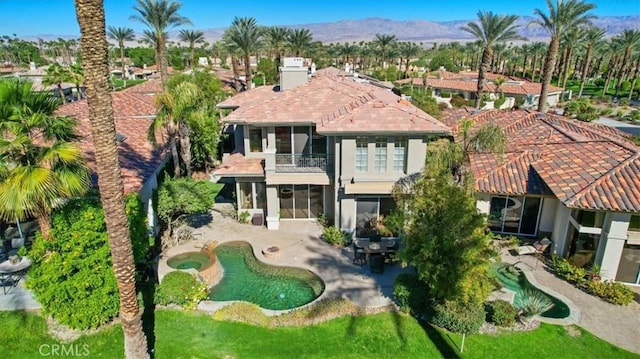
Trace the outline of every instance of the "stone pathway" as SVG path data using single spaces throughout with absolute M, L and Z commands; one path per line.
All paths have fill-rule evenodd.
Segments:
M 25 278 L 22 278 L 16 287 L 7 287 L 7 294 L 0 288 L 0 310 L 4 311 L 23 310 L 37 310 L 41 308 L 41 305 L 36 300 L 31 292 L 24 287 Z
M 533 276 L 538 284 L 567 298 L 580 309 L 580 317 L 577 324 L 596 336 L 632 352 L 640 353 L 640 295 L 636 295 L 636 301 L 627 306 L 614 305 L 604 301 L 599 298 L 586 293 L 552 274 L 544 263 L 540 262 L 536 263 L 536 257 L 530 255 L 514 256 L 503 250 L 502 255 L 503 262 L 512 263 L 520 261 L 528 264 L 517 266 Z

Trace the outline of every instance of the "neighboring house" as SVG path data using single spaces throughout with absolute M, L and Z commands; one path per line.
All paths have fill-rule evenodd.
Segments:
M 607 126 L 582 122 L 556 115 L 525 111 L 476 111 L 464 109 L 455 109 L 446 111 L 442 121 L 453 128 L 455 134 L 462 118 L 472 119 L 477 125 L 488 123 L 499 125 L 504 131 L 508 140 L 506 155 L 501 159 L 491 153 L 472 153 L 471 158 L 471 169 L 474 175 L 479 211 L 488 214 L 488 226 L 497 233 L 539 237 L 547 236 L 554 241 L 553 252 L 570 259 L 572 263 L 581 266 L 600 264 L 603 278 L 640 285 L 640 148 L 632 143 L 625 134 Z
M 425 78 L 410 78 L 397 81 L 398 85 L 408 85 L 416 87 L 423 87 L 432 88 L 434 96 L 448 97 L 452 94 L 460 94 L 467 100 L 475 100 L 476 98 L 478 73 L 467 71 L 456 73 L 441 70 L 435 75 L 430 75 Z M 524 101 L 523 106 L 527 108 L 537 106 L 538 101 L 541 90 L 541 84 L 533 82 L 520 78 L 504 76 L 491 73 L 485 74 L 486 79 L 485 92 L 488 94 L 498 95 L 500 91 L 507 97 L 511 97 Z M 554 106 L 560 101 L 563 91 L 562 87 L 550 86 L 547 102 L 550 106 Z M 494 82 L 498 77 L 503 77 L 505 81 L 498 89 Z
M 159 142 L 156 148 L 147 140 L 147 132 L 156 114 L 156 108 L 154 104 L 154 95 L 161 88 L 160 81 L 149 80 L 139 85 L 117 92 L 112 92 L 113 108 L 119 148 L 119 157 L 125 193 L 139 192 L 145 208 L 150 228 L 155 230 L 156 219 L 153 209 L 153 191 L 158 187 L 157 176 L 164 166 L 168 158 L 165 148 L 162 134 L 156 136 Z M 85 99 L 63 105 L 57 110 L 56 115 L 74 117 L 78 120 L 77 132 L 80 137 L 80 146 L 87 161 L 94 174 L 94 182 L 96 169 L 95 154 L 91 132 L 87 102 Z
M 388 213 L 395 205 L 390 193 L 394 183 L 405 175 L 420 172 L 424 166 L 427 141 L 432 138 L 451 134 L 449 128 L 390 91 L 360 80 L 335 68 L 318 70 L 312 77 L 300 58 L 299 65 L 280 68 L 280 87 L 265 86 L 241 93 L 220 103 L 218 108 L 235 110 L 223 120 L 235 140 L 235 153 L 223 156 L 223 163 L 212 172 L 212 180 L 233 181 L 236 186 L 238 213 L 246 211 L 260 218 L 266 218 L 267 229 L 278 229 L 281 220 L 312 220 L 324 215 L 343 230 L 355 230 L 359 236 L 371 222 Z M 290 64 L 297 61 L 285 61 Z

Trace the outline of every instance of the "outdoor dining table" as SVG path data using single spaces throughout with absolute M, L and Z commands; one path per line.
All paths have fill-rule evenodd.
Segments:
M 31 264 L 30 260 L 26 257 L 22 257 L 20 260 L 13 264 L 10 258 L 1 263 L 0 264 L 0 284 L 2 285 L 4 294 L 7 294 L 7 285 L 12 287 L 18 284 L 20 280 L 24 275 L 26 271 L 30 266 Z
M 378 242 L 370 241 L 366 241 L 357 239 L 353 242 L 355 242 L 356 247 L 363 248 L 367 255 L 368 256 L 372 254 L 384 254 L 395 251 L 393 248 L 396 243 L 396 239 L 392 238 L 385 238 Z

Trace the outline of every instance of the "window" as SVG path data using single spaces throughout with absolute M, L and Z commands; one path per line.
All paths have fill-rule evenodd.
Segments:
M 572 216 L 580 226 L 587 227 L 598 228 L 602 228 L 604 223 L 605 212 L 600 212 L 580 210 L 573 210 L 571 214 Z
M 375 172 L 385 172 L 387 168 L 387 139 L 384 137 L 376 137 L 375 142 Z
M 262 129 L 260 128 L 249 128 L 250 152 L 262 152 Z
M 356 159 L 355 168 L 356 172 L 366 172 L 368 169 L 368 137 L 356 137 Z
M 240 203 L 240 209 L 253 209 L 252 182 L 239 182 L 239 193 L 238 198 Z
M 396 137 L 395 140 L 393 158 L 393 171 L 401 172 L 405 172 L 405 162 L 407 143 L 407 139 L 404 137 Z
M 505 197 L 495 196 L 491 198 L 489 215 L 487 223 L 490 229 L 497 232 L 521 234 L 524 235 L 536 235 L 537 228 L 542 199 L 535 197 Z
M 640 232 L 640 215 L 632 215 L 631 217 L 629 226 L 628 231 Z

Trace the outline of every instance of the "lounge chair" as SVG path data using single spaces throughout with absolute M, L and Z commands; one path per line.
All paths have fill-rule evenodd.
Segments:
M 533 245 L 520 246 L 516 250 L 519 256 L 523 255 L 532 254 L 543 254 L 552 243 L 549 239 L 545 238 L 538 241 L 533 242 Z

